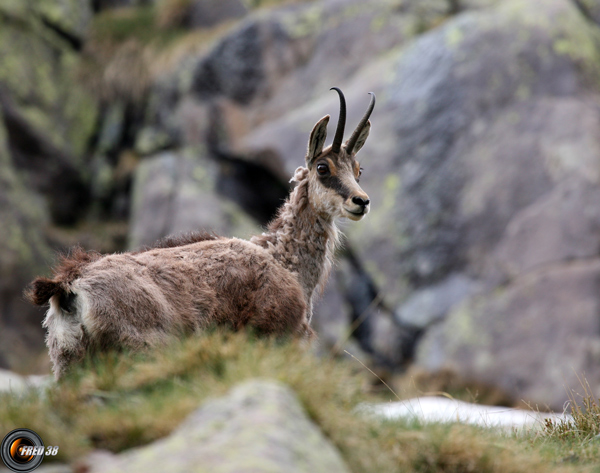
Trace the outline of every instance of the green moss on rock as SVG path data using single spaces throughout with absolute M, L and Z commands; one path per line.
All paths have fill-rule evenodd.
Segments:
M 43 272 L 51 258 L 51 252 L 43 237 L 41 230 L 46 220 L 43 203 L 30 192 L 23 184 L 12 166 L 6 143 L 6 133 L 4 128 L 0 125 L 0 220 L 3 226 L 0 234 L 0 287 L 13 285 L 12 281 L 21 274 L 23 278 L 33 277 L 36 272 Z
M 79 55 L 63 37 L 46 24 L 54 17 L 68 19 L 68 4 L 81 13 L 74 12 L 73 28 L 77 30 L 85 27 L 87 23 L 84 6 L 87 2 L 50 0 L 42 2 L 4 2 L 0 9 L 0 80 L 11 94 L 20 110 L 29 122 L 49 137 L 54 144 L 77 155 L 82 153 L 93 129 L 97 114 L 95 103 L 77 82 L 77 66 L 79 62 Z M 61 25 L 67 31 L 71 28 L 66 25 Z M 75 23 L 81 24 L 76 28 Z

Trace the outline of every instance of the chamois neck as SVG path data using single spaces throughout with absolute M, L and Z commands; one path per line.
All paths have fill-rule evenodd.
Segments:
M 312 207 L 309 200 L 309 170 L 300 166 L 295 172 L 292 182 L 297 182 L 296 186 L 280 210 L 276 219 L 270 223 L 266 232 L 259 236 L 252 237 L 251 241 L 267 249 L 285 267 L 289 270 L 296 273 L 304 290 L 309 310 L 312 306 L 312 299 L 315 289 L 322 290 L 330 271 L 333 260 L 333 254 L 338 241 L 338 233 L 333 219 L 322 215 L 318 215 Z

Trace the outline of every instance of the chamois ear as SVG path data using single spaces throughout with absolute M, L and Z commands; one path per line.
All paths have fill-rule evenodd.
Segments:
M 327 135 L 327 126 L 331 115 L 327 115 L 317 122 L 311 133 L 309 141 L 306 159 L 307 167 L 310 169 L 316 157 L 321 154 L 324 146 Z
M 354 147 L 353 154 L 356 155 L 364 145 L 369 135 L 370 131 L 371 125 L 370 121 L 367 121 L 367 122 L 361 131 L 357 139 L 356 143 Z

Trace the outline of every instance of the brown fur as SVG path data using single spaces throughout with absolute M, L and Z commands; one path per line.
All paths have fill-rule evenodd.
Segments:
M 210 232 L 197 231 L 199 232 L 190 232 L 177 235 L 171 235 L 159 240 L 152 245 L 143 248 L 133 253 L 135 254 L 154 249 L 178 247 L 203 241 L 221 239 L 222 237 Z
M 86 352 L 116 347 L 136 350 L 161 344 L 171 335 L 194 333 L 213 325 L 226 326 L 236 330 L 249 326 L 258 333 L 268 335 L 288 334 L 309 339 L 314 335 L 310 325 L 314 295 L 324 286 L 332 264 L 334 249 L 338 239 L 334 218 L 344 216 L 359 221 L 368 211 L 368 198 L 357 184 L 355 153 L 348 155 L 344 148 L 333 154 L 330 147 L 323 150 L 328 116 L 317 123 L 311 135 L 306 161 L 308 168 L 297 168 L 294 177 L 297 185 L 265 233 L 248 241 L 205 233 L 196 233 L 168 238 L 140 251 L 103 256 L 77 248 L 61 260 L 52 279 L 37 277 L 27 295 L 34 304 L 51 304 L 43 324 L 47 331 L 46 341 L 56 378 L 60 378 L 72 364 L 82 359 Z M 330 178 L 316 175 L 320 163 L 328 163 L 332 172 Z M 361 135 L 363 144 L 369 131 L 367 126 Z M 355 203 L 358 197 L 365 200 L 361 205 Z
M 27 289 L 25 295 L 28 300 L 34 304 L 41 306 L 46 304 L 50 299 L 52 297 L 60 292 L 61 288 L 60 284 L 53 280 L 42 277 L 37 277 L 31 284 L 30 288 Z

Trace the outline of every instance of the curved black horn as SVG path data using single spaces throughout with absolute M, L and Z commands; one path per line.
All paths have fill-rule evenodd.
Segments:
M 340 112 L 336 132 L 332 145 L 332 152 L 337 153 L 340 151 L 343 140 L 343 138 L 346 120 L 346 103 L 345 98 L 341 90 L 337 87 L 333 87 L 329 90 L 335 90 L 339 94 L 340 102 Z
M 346 151 L 349 155 L 352 154 L 353 149 L 363 128 L 367 123 L 375 105 L 376 98 L 374 92 L 368 92 L 371 96 L 371 100 L 368 108 L 365 114 L 359 123 L 357 127 L 351 136 L 346 146 Z

